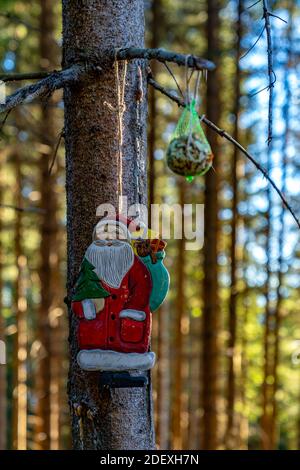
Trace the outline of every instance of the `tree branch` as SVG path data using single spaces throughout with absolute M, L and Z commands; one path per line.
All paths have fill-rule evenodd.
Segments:
M 153 48 L 155 49 L 147 48 L 143 49 L 135 48 L 125 48 L 117 50 L 116 57 L 119 60 L 130 60 L 138 58 L 150 60 L 154 59 L 159 61 L 163 63 L 168 62 L 176 63 L 178 65 L 183 66 L 187 65 L 188 67 L 193 68 L 197 70 L 207 70 L 211 71 L 215 69 L 215 64 L 208 60 L 192 55 L 186 55 L 167 50 L 160 48 Z M 115 53 L 114 51 L 113 56 L 114 58 Z
M 283 194 L 280 190 L 276 185 L 269 175 L 266 169 L 260 165 L 250 153 L 238 142 L 228 133 L 224 130 L 220 128 L 204 116 L 202 120 L 206 125 L 222 137 L 229 141 L 241 151 L 254 165 L 263 175 L 277 193 L 285 206 L 292 216 L 300 230 L 300 222 L 295 213 Z M 167 90 L 158 83 L 150 76 L 148 78 L 148 83 L 154 88 L 176 103 L 181 107 L 185 107 L 184 101 L 177 96 L 175 92 L 171 92 Z
M 16 24 L 22 24 L 28 28 L 28 29 L 39 32 L 41 31 L 39 28 L 26 21 L 20 17 L 16 15 L 9 12 L 0 12 L 0 17 L 2 17 Z
M 1 208 L 11 209 L 17 212 L 21 212 L 36 213 L 40 214 L 45 213 L 45 210 L 41 209 L 42 208 L 30 207 L 20 207 L 9 204 L 2 204 L 1 202 L 0 207 Z
M 161 48 L 150 49 L 152 48 L 143 49 L 133 48 L 124 48 L 126 49 L 121 49 L 110 51 L 109 56 L 113 61 L 115 57 L 119 60 L 130 60 L 138 58 L 149 60 L 155 59 L 163 63 L 171 62 L 180 65 L 187 65 L 191 68 L 197 69 L 214 70 L 215 66 L 211 61 L 192 55 L 186 55 L 164 50 Z M 47 72 L 39 71 L 41 72 L 15 73 L 8 73 L 0 74 L 0 79 L 4 82 L 41 79 L 46 78 L 54 74 L 63 72 L 63 70 L 57 71 L 55 70 L 51 72 Z M 96 64 L 101 65 L 101 58 L 94 58 L 92 61 Z M 87 63 L 92 59 L 87 57 Z
M 83 80 L 83 78 L 94 72 L 101 72 L 108 59 L 112 60 L 130 60 L 138 58 L 148 60 L 155 59 L 161 62 L 172 62 L 181 65 L 187 65 L 194 69 L 214 70 L 215 66 L 212 62 L 192 55 L 186 55 L 168 51 L 161 49 L 152 49 L 124 48 L 111 51 L 103 58 L 96 56 L 92 57 L 86 56 L 87 57 L 80 56 L 81 63 L 74 64 L 68 68 L 59 71 L 47 72 L 39 72 L 19 74 L 4 74 L 0 75 L 0 80 L 6 82 L 41 78 L 39 82 L 21 88 L 7 98 L 6 103 L 0 105 L 0 113 L 7 112 L 19 105 L 29 103 L 38 98 L 51 95 L 56 90 L 62 88 L 66 84 Z
M 275 81 L 275 74 L 273 68 L 273 52 L 272 37 L 270 19 L 270 15 L 268 7 L 268 0 L 263 0 L 263 17 L 265 22 L 265 26 L 267 39 L 267 48 L 268 64 L 268 68 L 269 86 L 268 84 L 269 92 L 268 115 L 268 136 L 267 141 L 269 146 L 272 139 L 273 123 L 273 89 Z
M 79 63 L 61 71 L 52 73 L 35 84 L 32 84 L 19 89 L 7 98 L 5 103 L 0 105 L 0 113 L 7 112 L 19 105 L 30 103 L 35 99 L 51 95 L 56 90 L 61 88 L 66 84 L 80 81 L 92 71 L 95 71 L 95 67 L 85 67 Z
M 263 34 L 265 30 L 266 27 L 265 24 L 262 30 L 253 44 L 240 58 L 240 60 L 244 58 L 252 51 L 263 35 Z
M 52 74 L 57 72 L 58 71 L 48 72 L 44 72 L 39 72 L 19 73 L 8 73 L 0 74 L 0 80 L 3 82 L 21 81 L 26 80 L 30 80 L 46 78 Z

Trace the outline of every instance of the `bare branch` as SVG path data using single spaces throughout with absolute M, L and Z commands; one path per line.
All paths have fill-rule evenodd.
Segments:
M 129 60 L 139 58 L 150 60 L 155 59 L 163 63 L 167 66 L 167 62 L 172 62 L 178 65 L 186 65 L 186 60 L 188 66 L 192 68 L 199 69 L 213 70 L 215 66 L 211 61 L 192 55 L 186 55 L 168 51 L 160 48 L 156 49 L 147 49 L 127 48 L 125 49 L 111 50 L 108 55 L 112 61 L 115 57 L 119 60 Z M 4 82 L 41 79 L 49 77 L 54 74 L 62 73 L 63 70 L 58 71 L 54 70 L 50 72 L 46 72 L 40 71 L 41 72 L 15 73 L 8 73 L 0 74 L 0 79 Z M 88 57 L 81 57 L 83 63 L 88 63 L 92 62 L 96 65 L 101 65 L 102 61 L 107 63 L 107 57 L 102 59 L 96 56 L 94 58 Z
M 258 0 L 252 4 L 248 7 L 247 6 L 247 10 L 251 9 L 252 8 L 256 5 L 262 1 L 260 0 Z
M 287 209 L 291 214 L 300 230 L 300 221 L 297 217 L 294 211 L 279 188 L 276 185 L 269 175 L 266 169 L 260 165 L 250 153 L 238 142 L 228 133 L 224 130 L 220 128 L 204 116 L 202 120 L 207 126 L 238 148 L 254 165 L 263 175 L 271 185 L 278 195 Z M 185 107 L 184 101 L 179 98 L 175 92 L 171 92 L 167 90 L 158 83 L 149 75 L 148 80 L 149 84 L 176 103 L 181 107 Z
M 2 133 L 3 128 L 6 122 L 11 111 L 12 110 L 8 110 L 6 113 L 6 114 L 0 125 L 0 133 Z
M 62 88 L 64 85 L 77 82 L 87 76 L 91 70 L 94 70 L 94 67 L 86 68 L 82 65 L 77 64 L 58 72 L 53 72 L 47 77 L 39 81 L 35 84 L 28 85 L 18 90 L 7 98 L 6 103 L 0 105 L 0 113 L 7 112 L 19 105 L 30 103 L 38 98 L 48 96 L 58 89 Z
M 270 15 L 268 5 L 268 0 L 263 0 L 263 17 L 265 22 L 265 26 L 267 39 L 267 47 L 268 65 L 269 87 L 269 92 L 268 115 L 268 136 L 267 141 L 269 146 L 272 139 L 273 123 L 273 88 L 275 83 L 273 79 L 274 75 L 273 66 L 273 53 L 272 36 L 270 20 Z
M 18 212 L 39 213 L 37 214 L 45 213 L 45 210 L 41 209 L 42 208 L 30 207 L 20 207 L 8 204 L 2 204 L 1 202 L 0 207 L 3 208 L 11 209 Z
M 20 81 L 25 80 L 30 80 L 46 78 L 47 77 L 53 73 L 58 71 L 54 71 L 52 72 L 35 72 L 23 73 L 19 73 L 13 74 L 15 73 L 10 73 L 0 74 L 0 80 L 4 82 Z
M 288 22 L 284 19 L 281 17 L 269 11 L 268 14 L 269 12 L 269 16 L 276 18 L 287 24 Z
M 262 30 L 258 36 L 256 40 L 252 46 L 240 57 L 240 60 L 244 58 L 252 51 L 263 35 L 264 32 L 266 27 L 264 26 Z
M 79 81 L 89 77 L 93 73 L 98 73 L 102 71 L 108 59 L 115 60 L 129 60 L 139 58 L 148 60 L 155 59 L 161 62 L 172 62 L 181 65 L 187 65 L 193 69 L 201 70 L 203 69 L 212 70 L 216 67 L 212 62 L 192 55 L 186 55 L 168 51 L 161 49 L 149 49 L 128 48 L 109 51 L 107 55 L 103 58 L 97 57 L 80 57 L 81 62 L 73 65 L 66 69 L 49 73 L 40 72 L 21 74 L 1 74 L 2 79 L 7 81 L 35 79 L 42 77 L 42 79 L 36 83 L 23 87 L 8 97 L 5 104 L 0 104 L 0 113 L 6 112 L 14 108 L 19 105 L 29 103 L 38 98 L 49 96 L 56 90 L 64 87 L 66 84 Z
M 59 134 L 59 135 L 55 148 L 51 163 L 48 172 L 50 176 L 53 168 L 55 163 L 58 151 L 61 141 L 64 136 L 64 127 Z
M 256 96 L 257 95 L 266 90 L 269 90 L 270 86 L 269 83 L 267 86 L 263 87 L 263 88 L 256 91 L 254 91 L 250 93 L 250 97 Z M 274 86 L 275 82 L 276 84 L 277 78 L 275 73 L 273 70 L 273 78 L 272 85 Z M 273 136 L 272 137 L 273 139 Z
M 251 92 L 249 96 L 252 97 L 253 97 L 263 92 L 264 91 L 269 89 L 269 85 L 266 86 L 256 91 Z
M 184 99 L 184 95 L 178 82 L 175 75 L 174 74 L 172 70 L 166 62 L 165 64 L 164 64 L 169 73 L 173 79 L 176 85 L 179 92 Z
M 163 63 L 168 62 L 176 63 L 177 65 L 184 66 L 186 65 L 191 68 L 198 70 L 203 70 L 203 69 L 211 71 L 215 69 L 215 64 L 208 60 L 192 55 L 186 55 L 167 50 L 160 48 L 153 48 L 155 49 L 147 48 L 143 49 L 135 48 L 125 48 L 123 49 L 119 49 L 116 54 L 116 58 L 119 60 L 129 60 L 138 58 L 150 60 L 154 59 L 159 61 Z
M 0 17 L 2 17 L 16 24 L 22 24 L 28 28 L 29 29 L 35 31 L 40 32 L 40 28 L 37 27 L 26 21 L 20 17 L 16 15 L 9 12 L 0 12 Z

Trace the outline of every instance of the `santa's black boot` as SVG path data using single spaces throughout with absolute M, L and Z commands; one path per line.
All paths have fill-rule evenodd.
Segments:
M 141 387 L 145 387 L 148 383 L 147 372 L 140 372 L 135 375 L 134 373 L 130 373 L 127 371 L 118 372 L 108 371 L 104 371 L 100 372 L 99 383 L 100 388 L 106 387 L 113 388 L 126 388 Z

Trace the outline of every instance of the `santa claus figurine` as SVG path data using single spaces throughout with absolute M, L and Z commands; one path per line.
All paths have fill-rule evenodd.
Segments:
M 134 253 L 132 246 L 132 232 L 136 232 L 140 228 L 131 220 L 120 215 L 115 218 L 105 217 L 95 227 L 93 241 L 86 251 L 72 301 L 72 310 L 79 319 L 78 335 L 79 349 L 77 360 L 80 367 L 87 371 L 145 371 L 153 367 L 155 360 L 155 354 L 149 351 L 149 346 L 151 327 L 150 297 L 153 292 L 151 272 L 147 267 L 147 263 Z

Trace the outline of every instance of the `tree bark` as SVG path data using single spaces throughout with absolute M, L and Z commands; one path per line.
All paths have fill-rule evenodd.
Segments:
M 271 289 L 270 282 L 272 261 L 271 256 L 271 232 L 272 230 L 271 221 L 272 201 L 269 186 L 267 189 L 267 195 L 268 205 L 266 213 L 266 227 L 265 231 L 266 241 L 266 254 L 267 258 L 266 267 L 266 280 L 264 288 L 264 293 L 266 301 L 265 314 L 264 345 L 263 343 L 264 356 L 263 373 L 262 396 L 261 438 L 262 450 L 270 450 L 271 442 L 272 414 L 270 401 L 272 396 L 272 385 L 269 380 L 271 375 L 273 356 L 272 342 L 273 338 L 273 330 L 274 326 L 273 321 L 273 316 L 271 310 Z M 267 151 L 267 168 L 269 173 L 271 167 L 271 161 L 272 141 Z
M 52 96 L 46 106 L 42 103 L 41 110 L 41 123 L 40 127 L 41 141 L 45 150 L 40 157 L 40 184 L 42 217 L 40 231 L 41 235 L 40 254 L 41 260 L 39 270 L 41 299 L 37 319 L 37 338 L 40 344 L 40 353 L 37 359 L 36 381 L 37 409 L 37 420 L 35 428 L 35 441 L 38 449 L 47 450 L 51 449 L 51 421 L 54 425 L 52 412 L 56 406 L 54 402 L 58 397 L 57 391 L 52 386 L 52 366 L 57 353 L 51 346 L 55 328 L 52 328 L 51 317 L 56 305 L 58 293 L 56 289 L 59 284 L 54 282 L 59 272 L 59 261 L 57 241 L 58 230 L 57 211 L 57 200 L 55 192 L 56 176 L 53 170 L 51 175 L 49 171 L 57 133 L 54 112 L 54 100 Z M 54 38 L 55 18 L 53 9 L 54 5 L 52 0 L 40 0 L 41 11 L 40 16 L 40 56 L 41 68 L 46 71 L 51 70 L 56 66 L 57 49 Z
M 7 380 L 6 376 L 7 370 L 6 364 L 0 363 L 0 450 L 5 450 L 7 447 L 7 440 L 6 436 L 7 432 L 7 396 L 6 398 L 7 390 Z M 0 247 L 0 290 L 1 294 L 0 303 L 0 341 L 3 341 L 5 344 L 5 319 L 2 314 L 3 310 L 2 301 L 3 280 L 2 275 L 3 257 L 2 244 Z M 0 200 L 2 203 L 3 185 L 3 176 L 2 169 L 3 161 L 1 161 L 0 176 Z M 0 236 L 2 233 L 3 228 L 2 221 L 2 211 L 1 209 L 0 218 Z
M 170 448 L 170 336 L 169 332 L 170 328 L 170 308 L 168 304 L 164 303 L 156 313 L 159 315 L 159 322 L 158 335 L 159 337 L 157 353 L 159 358 L 157 376 L 157 413 L 158 417 L 157 428 L 157 441 L 160 450 L 166 450 Z
M 284 245 L 286 237 L 285 208 L 282 204 L 279 219 L 278 246 L 278 270 L 277 277 L 278 281 L 276 291 L 276 301 L 274 311 L 274 315 L 273 346 L 273 358 L 271 372 L 273 378 L 271 402 L 270 433 L 270 448 L 275 450 L 278 440 L 277 424 L 278 412 L 277 399 L 276 395 L 279 387 L 278 367 L 280 362 L 280 331 L 282 320 L 282 305 L 284 301 L 282 292 L 285 275 L 284 274 Z M 287 34 L 288 50 L 287 61 L 284 79 L 285 101 L 282 113 L 282 118 L 285 124 L 285 131 L 282 140 L 282 161 L 281 184 L 281 190 L 284 195 L 287 191 L 287 171 L 288 159 L 287 150 L 290 142 L 291 112 L 291 106 L 292 94 L 289 80 L 290 72 L 290 65 L 293 60 L 293 17 L 294 7 L 292 6 L 290 17 L 289 26 Z
M 126 109 L 123 118 L 123 129 L 122 164 L 118 169 L 118 113 L 111 108 L 118 105 L 117 95 L 116 72 L 115 68 L 108 68 L 101 78 L 75 86 L 66 86 L 64 92 L 65 116 L 67 214 L 68 258 L 68 295 L 70 299 L 84 252 L 91 241 L 93 228 L 96 222 L 96 208 L 102 203 L 110 203 L 118 207 L 118 181 L 122 169 L 122 194 L 128 197 L 128 206 L 137 202 L 147 204 L 146 179 L 146 64 L 138 59 L 128 63 L 125 96 Z M 76 334 L 77 322 L 70 311 L 70 350 L 69 397 L 72 416 L 72 435 L 75 449 L 152 449 L 154 445 L 152 418 L 151 385 L 143 388 L 98 390 L 99 373 L 87 373 L 79 369 L 76 360 L 77 349 Z M 63 0 L 63 66 L 69 66 L 77 59 L 79 51 L 84 51 L 85 55 L 104 54 L 109 48 L 144 47 L 144 9 L 142 0 L 92 0 L 88 2 L 80 0 Z M 79 405 L 89 412 L 77 417 Z M 140 64 L 142 75 L 142 85 L 139 80 L 138 64 Z M 124 63 L 119 63 L 120 75 L 124 69 Z M 143 95 L 141 102 L 139 90 L 141 84 Z
M 237 324 L 237 252 L 236 245 L 237 241 L 238 203 L 238 166 L 239 150 L 235 146 L 233 152 L 231 172 L 231 186 L 233 195 L 232 202 L 231 239 L 230 257 L 231 259 L 230 276 L 231 280 L 229 306 L 229 330 L 228 353 L 229 361 L 227 391 L 227 419 L 226 440 L 227 448 L 234 448 L 234 437 L 235 411 L 234 407 L 236 390 L 235 363 L 236 336 Z M 236 71 L 234 81 L 235 99 L 235 103 L 233 112 L 235 117 L 234 131 L 233 136 L 235 140 L 239 141 L 239 126 L 240 98 L 241 94 L 240 89 L 241 73 L 239 63 L 241 52 L 242 26 L 241 22 L 242 10 L 242 0 L 238 1 L 238 13 L 236 35 Z
M 157 110 L 155 92 L 151 86 L 149 92 L 149 114 L 148 137 L 148 223 L 151 224 L 151 206 L 155 201 L 155 182 L 156 184 L 155 162 L 154 153 L 155 153 L 157 133 L 156 134 L 157 116 Z M 154 410 L 155 428 L 157 444 L 160 448 L 161 444 L 161 438 L 159 420 L 160 422 L 159 403 L 158 390 L 160 387 L 160 363 L 159 361 L 152 375 L 153 390 L 158 392 L 154 394 Z M 159 18 L 160 0 L 152 0 L 151 5 L 151 38 L 149 46 L 156 49 L 159 45 L 158 34 L 160 27 Z M 159 351 L 161 348 L 160 342 L 162 337 L 159 323 L 162 316 L 159 309 L 152 318 L 152 331 L 153 333 L 152 346 L 155 350 Z M 153 61 L 150 68 L 155 75 L 157 67 L 157 62 Z
M 154 158 L 156 139 L 156 122 L 157 112 L 156 105 L 155 90 L 151 87 L 149 91 L 149 109 L 150 113 L 149 118 L 149 164 L 148 171 L 149 179 L 148 177 L 149 185 L 149 209 L 154 202 L 155 176 L 155 158 Z M 160 21 L 160 0 L 152 0 L 152 6 L 151 11 L 152 15 L 151 30 L 151 48 L 155 48 L 159 47 L 159 34 L 161 25 Z M 153 61 L 151 65 L 151 70 L 155 77 L 157 68 L 157 62 Z
M 6 395 L 7 391 L 6 368 L 5 364 L 0 363 L 0 450 L 5 450 L 6 448 L 7 421 L 6 417 L 7 411 L 7 404 Z M 1 313 L 0 318 L 0 341 L 5 342 L 5 323 Z
M 173 444 L 172 448 L 176 450 L 181 450 L 183 445 L 182 434 L 182 410 L 183 406 L 182 397 L 183 353 L 182 321 L 185 315 L 185 297 L 184 282 L 185 278 L 184 274 L 185 260 L 185 241 L 183 237 L 177 241 L 177 253 L 176 272 L 177 276 L 176 285 L 176 302 L 174 306 L 176 315 L 174 322 L 175 329 L 174 333 L 173 354 L 173 382 L 172 427 L 172 438 Z M 184 180 L 181 179 L 178 183 L 179 187 L 179 198 L 181 207 L 183 208 L 185 188 Z
M 214 170 L 210 171 L 206 177 L 205 196 L 204 271 L 203 294 L 204 303 L 203 316 L 203 334 L 201 370 L 203 387 L 202 386 L 203 430 L 201 448 L 209 450 L 217 448 L 217 412 L 216 408 L 217 400 L 218 374 L 218 354 L 217 341 L 219 308 L 218 287 L 218 267 L 217 253 L 218 229 L 218 136 L 208 128 L 207 135 L 214 154 Z M 206 26 L 207 48 L 207 57 L 217 63 L 220 51 L 219 40 L 219 32 L 220 26 L 219 13 L 221 5 L 219 0 L 208 0 L 207 5 L 207 22 Z M 207 116 L 214 122 L 218 124 L 220 115 L 219 83 L 218 72 L 214 71 L 210 74 L 207 84 Z
M 16 330 L 14 341 L 14 355 L 13 362 L 14 366 L 13 391 L 13 448 L 17 450 L 27 450 L 27 348 L 27 301 L 26 296 L 25 273 L 27 262 L 27 258 L 24 256 L 22 248 L 22 213 L 16 210 L 15 229 L 15 237 L 14 241 L 16 265 L 18 270 L 15 285 L 15 294 Z M 22 175 L 19 149 L 17 149 L 14 155 L 15 160 L 16 180 L 16 201 L 17 207 L 22 207 Z

